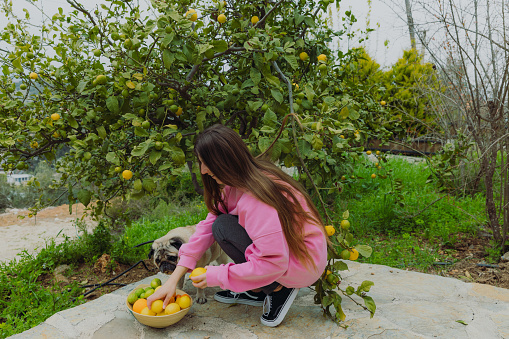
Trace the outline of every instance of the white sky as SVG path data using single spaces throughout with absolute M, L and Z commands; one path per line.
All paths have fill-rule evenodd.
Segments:
M 340 4 L 340 12 L 343 13 L 347 10 L 351 9 L 358 21 L 354 28 L 364 30 L 369 19 L 369 27 L 376 30 L 370 34 L 370 38 L 363 43 L 369 53 L 377 62 L 383 66 L 389 66 L 397 61 L 402 55 L 404 49 L 408 49 L 410 44 L 408 30 L 404 21 L 387 5 L 381 0 L 342 0 Z M 50 16 L 58 12 L 58 7 L 62 7 L 66 13 L 71 8 L 65 0 L 38 0 L 36 3 Z M 40 23 L 42 18 L 38 11 L 31 4 L 24 0 L 14 0 L 13 3 L 16 13 L 23 15 L 22 9 L 27 8 L 34 23 Z M 102 0 L 90 0 L 86 1 L 77 1 L 83 4 L 87 8 L 93 8 L 98 4 L 106 2 Z M 8 19 L 0 15 L 0 27 L 4 27 Z M 334 18 L 334 26 L 339 27 L 339 19 Z M 141 4 L 147 4 L 148 0 L 139 0 Z M 386 40 L 388 41 L 387 47 L 383 45 Z M 401 17 L 405 17 L 404 13 L 400 13 Z M 400 1 L 404 4 L 403 0 Z

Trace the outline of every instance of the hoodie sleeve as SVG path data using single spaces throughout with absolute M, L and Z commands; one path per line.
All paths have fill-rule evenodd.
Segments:
M 289 263 L 289 249 L 282 228 L 277 211 L 272 207 L 261 202 L 246 192 L 237 205 L 238 210 L 239 222 L 246 230 L 253 243 L 245 249 L 246 262 L 238 264 L 229 263 L 225 265 L 207 267 L 207 286 L 219 286 L 223 289 L 227 289 L 237 292 L 241 292 L 265 286 L 277 280 L 287 271 Z
M 195 268 L 197 262 L 202 256 L 205 251 L 211 246 L 214 241 L 214 238 L 212 232 L 212 225 L 217 216 L 209 212 L 206 219 L 197 224 L 195 233 L 190 237 L 189 242 L 182 245 L 179 250 L 179 258 L 178 265 L 186 267 L 191 270 Z

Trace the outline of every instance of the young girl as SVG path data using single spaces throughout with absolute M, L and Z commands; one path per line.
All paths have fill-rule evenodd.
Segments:
M 189 241 L 180 248 L 178 265 L 166 283 L 147 300 L 149 308 L 153 300 L 164 298 L 164 308 L 175 291 L 178 280 L 186 273 L 195 268 L 197 260 L 215 240 L 234 263 L 218 266 L 208 266 L 205 274 L 192 278 L 194 287 L 201 288 L 217 286 L 225 290 L 216 293 L 213 299 L 225 303 L 238 303 L 263 307 L 262 324 L 273 327 L 279 325 L 288 311 L 300 288 L 313 284 L 323 272 L 327 263 L 327 239 L 319 213 L 300 184 L 269 161 L 254 158 L 238 134 L 229 128 L 221 125 L 215 125 L 203 131 L 198 137 L 195 146 L 195 153 L 198 158 L 205 192 L 204 197 L 209 212 L 207 217 L 196 226 L 196 231 Z

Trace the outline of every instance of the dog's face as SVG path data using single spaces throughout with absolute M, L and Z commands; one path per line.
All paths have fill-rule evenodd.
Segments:
M 178 261 L 178 253 L 181 246 L 185 241 L 179 237 L 173 237 L 163 241 L 154 241 L 151 249 L 149 253 L 149 258 L 152 259 L 153 258 L 154 263 L 162 273 L 171 274 L 175 269 L 177 265 Z

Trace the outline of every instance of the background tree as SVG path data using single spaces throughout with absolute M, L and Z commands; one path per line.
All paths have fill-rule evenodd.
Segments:
M 347 213 L 331 215 L 321 196 L 335 193 L 344 169 L 363 149 L 357 145 L 371 132 L 366 123 L 384 112 L 370 91 L 350 96 L 359 86 L 347 81 L 342 68 L 356 58 L 355 53 L 335 53 L 326 44 L 333 39 L 340 39 L 346 30 L 335 31 L 328 27 L 322 15 L 330 4 L 328 0 L 317 2 L 295 1 L 221 1 L 214 3 L 195 1 L 151 1 L 152 7 L 146 12 L 131 1 L 110 1 L 90 11 L 77 1 L 67 0 L 74 10 L 70 13 L 58 12 L 40 27 L 40 33 L 31 34 L 29 17 L 16 17 L 6 2 L 3 9 L 10 21 L 2 32 L 2 38 L 11 48 L 1 54 L 0 97 L 0 159 L 5 170 L 27 168 L 29 159 L 43 157 L 52 162 L 61 177 L 60 186 L 66 187 L 70 204 L 78 200 L 91 209 L 93 215 L 101 215 L 115 196 L 127 200 L 155 193 L 157 186 L 165 186 L 185 171 L 197 172 L 193 148 L 195 136 L 209 125 L 220 123 L 237 130 L 255 156 L 267 153 L 276 163 L 299 169 L 299 177 L 322 203 L 325 221 L 333 225 L 340 225 L 333 218 L 349 217 Z M 329 268 L 334 279 L 325 274 L 316 284 L 317 300 L 328 315 L 330 306 L 335 307 L 337 320 L 344 320 L 339 294 L 332 289 L 339 287 L 339 272 L 347 266 L 331 259 L 339 258 L 338 249 L 350 249 L 353 236 L 347 229 L 336 226 L 337 233 L 332 239 Z M 338 289 L 346 296 L 358 295 L 372 314 L 375 309 L 373 300 L 366 294 L 373 283 L 366 282 L 354 291 Z M 355 246 L 361 255 L 369 256 L 372 250 L 367 246 Z M 63 146 L 70 150 L 57 160 L 55 155 Z M 345 28 L 354 17 L 348 12 L 344 22 Z M 21 80 L 19 88 L 13 84 Z M 200 189 L 195 177 L 195 188 Z
M 507 4 L 502 1 L 493 0 L 479 1 L 463 1 L 447 0 L 430 7 L 427 2 L 417 1 L 414 7 L 420 13 L 418 25 L 425 27 L 432 34 L 425 43 L 427 50 L 440 73 L 441 86 L 440 90 L 430 89 L 435 104 L 436 114 L 440 116 L 442 137 L 448 142 L 436 163 L 436 178 L 448 191 L 461 192 L 467 187 L 485 188 L 486 192 L 486 210 L 489 221 L 489 227 L 493 234 L 494 247 L 498 253 L 507 250 L 509 237 L 509 175 L 507 151 L 509 144 L 509 137 L 507 128 L 509 119 L 508 99 L 509 77 L 509 50 L 506 43 L 508 34 L 506 18 L 508 13 Z

